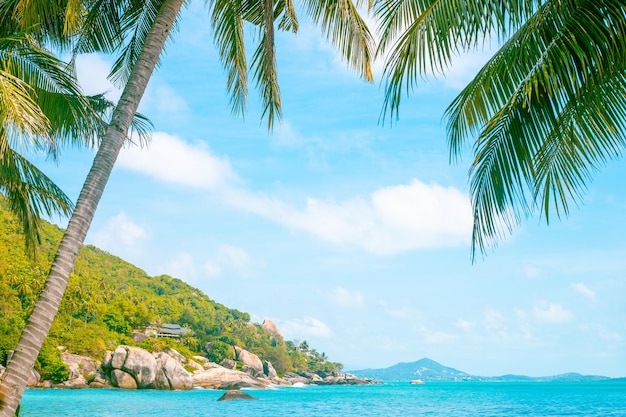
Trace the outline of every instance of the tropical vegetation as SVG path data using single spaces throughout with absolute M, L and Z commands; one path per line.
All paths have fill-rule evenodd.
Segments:
M 180 279 L 165 275 L 150 277 L 142 270 L 121 259 L 88 244 L 82 248 L 58 314 L 38 357 L 35 367 L 44 379 L 59 382 L 68 378 L 67 366 L 61 361 L 60 345 L 69 353 L 85 355 L 101 361 L 106 350 L 114 350 L 119 344 L 136 345 L 154 352 L 170 345 L 186 356 L 202 355 L 218 363 L 226 358 L 234 358 L 233 346 L 239 346 L 271 362 L 280 375 L 290 372 L 332 372 L 341 369 L 341 364 L 329 361 L 326 356 L 309 347 L 306 341 L 297 344 L 274 337 L 263 330 L 259 324 L 250 322 L 250 314 L 218 304 L 200 290 L 189 285 Z M 15 217 L 7 209 L 7 199 L 0 199 L 0 317 L 0 364 L 6 365 L 7 355 L 14 349 L 24 325 L 38 298 L 63 232 L 59 227 L 43 221 L 41 227 L 41 240 L 36 261 L 28 258 L 22 248 L 24 235 Z M 136 344 L 131 337 L 132 331 L 139 331 L 155 323 L 175 323 L 192 330 L 178 341 L 164 338 L 149 339 Z M 210 341 L 212 345 L 209 353 L 204 347 Z
M 449 106 L 444 116 L 451 159 L 456 161 L 470 141 L 473 149 L 473 160 L 469 171 L 474 219 L 472 254 L 495 244 L 525 217 L 539 211 L 548 223 L 551 215 L 567 215 L 572 202 L 581 203 L 587 185 L 595 171 L 609 160 L 622 157 L 626 146 L 626 2 L 622 0 L 505 0 L 465 1 L 453 0 L 382 0 L 375 3 L 375 12 L 379 20 L 381 37 L 378 54 L 389 54 L 384 71 L 386 84 L 385 113 L 397 117 L 402 98 L 417 85 L 421 78 L 433 72 L 444 74 L 459 53 L 498 43 L 499 49 Z

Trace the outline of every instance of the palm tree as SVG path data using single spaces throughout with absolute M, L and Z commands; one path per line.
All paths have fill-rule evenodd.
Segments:
M 36 25 L 30 26 L 28 30 L 21 29 L 15 17 L 18 3 L 14 0 L 0 3 L 0 191 L 8 200 L 10 210 L 16 215 L 24 230 L 26 247 L 30 255 L 34 255 L 39 241 L 39 227 L 41 214 L 51 217 L 54 213 L 68 218 L 74 206 L 71 200 L 40 170 L 15 149 L 43 152 L 57 162 L 60 148 L 67 144 L 94 146 L 98 136 L 106 125 L 105 118 L 112 104 L 101 95 L 84 96 L 77 83 L 73 66 L 60 60 L 41 45 L 52 36 L 59 38 L 56 33 L 59 29 L 48 20 L 36 16 Z M 141 115 L 136 115 L 133 126 L 143 139 L 150 123 Z
M 378 2 L 374 11 L 380 19 L 382 37 L 378 53 L 389 53 L 385 69 L 386 91 L 384 112 L 397 117 L 402 94 L 416 85 L 417 79 L 430 71 L 443 72 L 451 65 L 455 54 L 479 47 L 488 37 L 497 36 L 501 47 L 445 111 L 450 158 L 456 160 L 466 142 L 472 138 L 474 159 L 469 171 L 474 219 L 472 257 L 480 250 L 483 254 L 487 246 L 495 244 L 524 218 L 540 210 L 548 223 L 552 212 L 559 216 L 568 214 L 570 203 L 580 201 L 592 173 L 608 160 L 620 157 L 626 148 L 626 2 L 622 0 L 488 0 L 472 2 L 449 0 L 394 0 Z
M 7 197 L 11 211 L 17 216 L 21 223 L 26 236 L 25 243 L 32 255 L 39 240 L 39 218 L 43 214 L 50 216 L 56 213 L 69 216 L 73 205 L 67 196 L 44 174 L 15 149 L 42 151 L 56 158 L 58 147 L 68 141 L 81 142 L 97 133 L 98 118 L 92 102 L 81 94 L 73 75 L 68 69 L 67 65 L 39 46 L 32 36 L 22 33 L 0 34 L 0 192 Z
M 14 354 L 0 382 L 0 417 L 11 417 L 18 405 L 24 390 L 27 371 L 32 367 L 57 311 L 76 259 L 129 128 L 131 121 L 185 0 L 118 1 L 96 0 L 84 3 L 91 7 L 79 40 L 80 51 L 96 46 L 102 49 L 118 47 L 120 38 L 127 42 L 113 68 L 113 78 L 125 83 L 121 97 L 113 113 L 62 240 L 43 290 L 23 332 Z M 228 74 L 228 86 L 233 98 L 231 103 L 235 112 L 244 111 L 247 92 L 247 66 L 244 45 L 244 21 L 249 22 L 261 31 L 260 41 L 252 59 L 255 81 L 260 86 L 269 128 L 280 117 L 281 111 L 274 50 L 274 27 L 277 20 L 279 29 L 297 31 L 297 22 L 294 6 L 290 0 L 266 0 L 260 3 L 241 0 L 216 0 L 209 3 L 211 16 L 215 31 L 215 41 Z M 372 54 L 372 39 L 366 26 L 350 0 L 327 1 L 303 0 L 303 6 L 347 59 L 366 79 L 371 80 L 370 58 Z M 35 5 L 46 7 L 49 2 L 26 1 L 24 7 Z M 116 29 L 135 27 L 128 37 Z M 38 13 L 23 14 L 34 16 Z

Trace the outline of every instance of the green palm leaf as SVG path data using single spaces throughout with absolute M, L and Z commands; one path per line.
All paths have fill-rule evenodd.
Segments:
M 432 70 L 444 73 L 455 54 L 478 47 L 484 38 L 496 34 L 503 45 L 447 109 L 445 116 L 451 158 L 456 160 L 468 139 L 474 140 L 474 159 L 470 173 L 474 221 L 472 254 L 496 243 L 524 218 L 535 212 L 540 207 L 548 222 L 552 210 L 558 215 L 569 213 L 569 201 L 579 202 L 593 171 L 606 161 L 623 153 L 626 118 L 624 88 L 626 65 L 626 4 L 623 0 L 503 1 L 466 2 L 458 0 L 396 0 L 379 4 L 375 11 L 381 17 L 382 37 L 378 54 L 391 50 L 385 67 L 386 89 L 383 117 L 387 112 L 397 117 L 401 98 Z

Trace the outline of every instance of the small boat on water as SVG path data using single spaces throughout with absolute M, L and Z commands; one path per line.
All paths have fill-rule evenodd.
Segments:
M 414 379 L 416 380 L 412 380 L 411 379 L 410 384 L 421 385 L 426 383 L 423 380 L 419 379 Z

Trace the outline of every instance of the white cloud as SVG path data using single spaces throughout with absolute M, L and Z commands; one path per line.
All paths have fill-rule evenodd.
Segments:
M 535 266 L 531 265 L 526 265 L 523 270 L 523 274 L 528 278 L 534 279 L 536 278 L 540 278 L 542 274 L 542 270 Z
M 344 307 L 359 308 L 363 307 L 365 304 L 363 296 L 360 292 L 356 291 L 355 292 L 351 292 L 343 288 L 339 287 L 332 291 L 329 295 L 329 297 L 334 303 Z
M 396 309 L 390 308 L 386 309 L 385 312 L 388 316 L 398 319 L 410 321 L 414 322 L 420 320 L 418 321 L 422 321 L 424 315 L 417 309 L 409 306 L 405 306 L 407 307 L 395 308 Z
M 588 288 L 585 284 L 581 283 L 573 283 L 571 286 L 576 292 L 592 300 L 596 300 L 596 296 L 595 292 Z
M 366 198 L 354 197 L 340 201 L 309 198 L 303 208 L 292 207 L 279 200 L 245 190 L 228 189 L 224 197 L 230 204 L 242 210 L 251 212 L 293 229 L 307 232 L 323 240 L 339 246 L 356 246 L 369 252 L 381 255 L 390 255 L 409 250 L 431 247 L 447 247 L 467 244 L 470 239 L 472 222 L 470 203 L 466 195 L 457 189 L 433 184 L 428 185 L 414 179 L 410 184 L 391 186 L 379 189 Z
M 326 337 L 330 337 L 332 333 L 329 327 L 324 323 L 318 319 L 310 317 L 304 317 L 306 318 L 295 320 L 290 320 L 281 325 L 281 329 L 286 338 L 286 339 L 301 338 L 309 336 Z
M 394 185 L 378 189 L 367 196 L 355 196 L 343 200 L 308 198 L 304 207 L 296 207 L 274 198 L 242 188 L 235 188 L 233 184 L 238 180 L 227 159 L 214 156 L 203 144 L 190 144 L 176 137 L 163 133 L 155 133 L 148 150 L 135 147 L 122 150 L 118 160 L 118 167 L 143 173 L 163 181 L 195 188 L 219 191 L 222 201 L 242 211 L 253 213 L 295 230 L 303 231 L 338 246 L 357 247 L 374 254 L 390 255 L 406 251 L 424 248 L 466 245 L 470 240 L 472 224 L 471 207 L 467 195 L 454 187 L 445 187 L 435 183 L 427 184 L 415 179 L 408 184 Z
M 216 250 L 212 258 L 203 265 L 204 271 L 210 278 L 214 278 L 220 276 L 231 273 L 247 278 L 253 277 L 256 269 L 260 267 L 259 263 L 253 261 L 245 250 L 241 248 L 232 245 L 222 244 Z
M 227 159 L 214 156 L 203 143 L 190 144 L 177 137 L 161 132 L 157 132 L 152 135 L 152 139 L 148 147 L 144 149 L 134 146 L 122 150 L 117 161 L 117 166 L 130 170 L 143 173 L 163 181 L 175 184 L 204 189 L 215 189 L 236 178 Z
M 122 212 L 111 218 L 104 227 L 96 231 L 91 239 L 95 245 L 112 253 L 120 255 L 133 254 L 137 254 L 141 252 L 141 248 L 147 237 L 145 229 L 135 223 L 129 218 L 125 212 Z
M 169 275 L 179 278 L 187 282 L 192 283 L 197 282 L 198 276 L 198 272 L 193 257 L 187 253 L 182 252 L 177 254 L 162 267 L 162 270 L 167 271 Z
M 503 314 L 497 310 L 493 309 L 488 309 L 485 313 L 485 327 L 490 334 L 506 338 L 508 335 L 508 327 L 506 323 L 506 320 Z
M 208 261 L 204 263 L 203 268 L 205 274 L 210 278 L 215 278 L 219 277 L 222 273 L 222 268 L 217 264 L 213 261 Z
M 542 302 L 537 304 L 533 307 L 533 311 L 534 317 L 538 320 L 542 322 L 549 323 L 564 323 L 572 321 L 574 317 L 573 313 L 565 308 L 559 304 L 553 303 L 546 303 Z
M 189 108 L 186 102 L 182 97 L 178 95 L 174 89 L 159 81 L 151 88 L 147 90 L 142 100 L 142 107 L 155 110 L 162 113 L 167 113 L 170 117 L 174 113 L 186 114 Z
M 466 332 L 468 332 L 472 330 L 476 327 L 476 323 L 474 322 L 463 319 L 458 319 L 454 324 L 457 328 Z
M 78 56 L 76 63 L 77 73 L 79 81 L 84 93 L 89 95 L 105 93 L 107 98 L 116 103 L 121 95 L 121 90 L 114 86 L 107 78 L 112 67 L 112 63 L 106 60 L 103 56 L 96 54 L 84 54 Z

